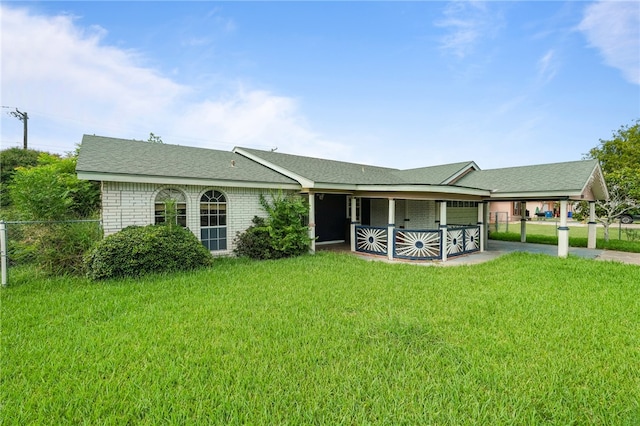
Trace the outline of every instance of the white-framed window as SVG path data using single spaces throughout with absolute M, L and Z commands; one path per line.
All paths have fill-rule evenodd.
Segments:
M 346 217 L 347 219 L 351 219 L 351 204 L 352 196 L 347 196 L 346 199 L 347 200 L 346 205 Z M 356 199 L 356 216 L 355 220 L 358 220 L 358 218 L 361 218 L 361 204 L 362 198 L 358 197 Z
M 186 227 L 186 213 L 187 215 L 186 199 L 185 194 L 176 189 L 168 188 L 160 191 L 156 196 L 154 206 L 154 223 L 156 224 L 165 223 L 167 219 L 173 217 L 175 224 Z
M 227 250 L 227 204 L 226 197 L 220 191 L 214 190 L 209 190 L 204 193 L 200 200 L 200 231 L 202 243 L 211 251 Z

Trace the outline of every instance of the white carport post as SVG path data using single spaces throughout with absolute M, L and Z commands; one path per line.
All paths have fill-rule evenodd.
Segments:
M 441 258 L 444 263 L 447 259 L 448 243 L 447 220 L 447 201 L 440 201 L 440 220 L 441 240 L 441 244 L 442 248 L 441 253 Z
M 350 250 L 355 253 L 356 250 L 356 227 L 359 218 L 356 217 L 357 211 L 357 200 L 355 196 L 351 196 L 351 203 L 350 207 L 351 215 L 350 213 L 351 218 L 350 231 Z
M 521 227 L 520 231 L 521 235 L 520 237 L 521 243 L 525 243 L 526 241 L 526 202 L 521 202 Z
M 485 252 L 485 240 L 486 238 L 484 228 L 484 208 L 485 204 L 482 202 L 478 202 L 477 219 L 477 224 L 479 228 L 479 237 L 480 239 L 479 244 L 480 252 Z
M 595 201 L 589 201 L 589 211 L 588 234 L 588 243 L 587 247 L 591 249 L 596 249 L 596 232 L 595 209 Z
M 395 199 L 389 197 L 388 203 L 389 207 L 388 214 L 387 241 L 388 260 L 393 260 L 394 244 L 394 240 L 393 235 L 395 227 Z
M 560 200 L 560 225 L 558 229 L 558 256 L 564 258 L 568 257 L 569 243 L 569 229 L 567 225 L 568 200 Z
M 315 195 L 311 191 L 308 195 L 309 209 L 309 218 L 308 231 L 308 235 L 311 240 L 309 250 L 310 253 L 314 255 L 316 247 L 316 243 L 315 226 L 316 228 L 315 219 Z

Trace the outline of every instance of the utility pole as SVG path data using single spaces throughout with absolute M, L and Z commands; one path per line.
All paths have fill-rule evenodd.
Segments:
M 16 107 L 16 110 L 14 111 L 9 112 L 9 114 L 17 118 L 22 121 L 23 121 L 23 149 L 26 150 L 28 149 L 28 143 L 27 145 L 28 137 L 28 125 L 27 123 L 29 118 L 27 112 L 20 112 Z

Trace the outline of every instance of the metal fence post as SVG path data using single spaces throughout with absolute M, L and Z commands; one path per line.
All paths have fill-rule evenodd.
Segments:
M 1 283 L 2 287 L 7 286 L 8 280 L 8 256 L 7 229 L 5 221 L 0 221 L 0 257 L 1 279 Z

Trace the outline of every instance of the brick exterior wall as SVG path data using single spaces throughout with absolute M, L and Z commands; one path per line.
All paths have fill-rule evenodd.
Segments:
M 200 239 L 200 212 L 199 205 L 202 194 L 209 190 L 217 190 L 225 195 L 227 203 L 227 250 L 215 252 L 221 254 L 230 254 L 235 247 L 234 242 L 237 232 L 242 232 L 252 225 L 253 216 L 266 216 L 259 203 L 259 195 L 263 194 L 268 197 L 272 191 L 265 189 L 223 187 L 163 185 L 156 184 L 112 182 L 102 182 L 102 219 L 105 236 L 112 234 L 130 225 L 138 225 L 143 226 L 154 223 L 154 205 L 156 196 L 160 190 L 170 188 L 181 191 L 185 196 L 187 207 L 187 227 Z

